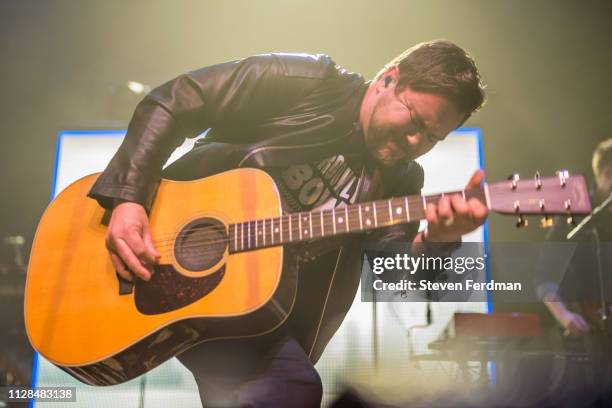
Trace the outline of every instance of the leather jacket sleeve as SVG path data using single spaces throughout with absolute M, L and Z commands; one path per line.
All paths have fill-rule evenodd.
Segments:
M 97 200 L 104 208 L 112 208 L 114 198 L 139 203 L 149 210 L 162 169 L 170 154 L 187 138 L 194 137 L 209 128 L 224 130 L 216 134 L 227 135 L 222 141 L 234 143 L 251 143 L 259 141 L 247 129 L 251 126 L 286 110 L 311 91 L 334 65 L 328 56 L 285 55 L 267 54 L 211 66 L 179 76 L 153 90 L 139 103 L 130 122 L 125 139 L 105 170 L 98 179 L 88 195 Z

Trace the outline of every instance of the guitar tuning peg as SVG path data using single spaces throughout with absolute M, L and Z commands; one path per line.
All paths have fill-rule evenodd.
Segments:
M 573 214 L 571 214 L 571 199 L 570 201 L 569 199 L 564 202 L 564 206 L 567 212 L 568 212 L 566 220 L 566 223 L 569 225 L 574 225 L 576 224 L 575 221 Z
M 535 180 L 535 186 L 537 190 L 541 189 L 542 185 L 542 183 L 540 173 L 539 171 L 536 171 L 534 178 Z
M 559 170 L 555 172 L 557 173 L 556 174 L 559 179 L 559 182 L 561 187 L 565 187 L 567 180 L 569 177 L 569 171 L 565 170 Z
M 516 227 L 519 228 L 524 228 L 528 226 L 528 220 L 526 219 L 521 215 L 519 215 L 516 223 Z
M 541 219 L 540 223 L 540 227 L 546 229 L 544 228 L 549 228 L 553 226 L 554 223 L 552 218 L 551 218 L 546 215 Z
M 538 205 L 541 211 L 544 212 L 545 208 L 545 201 L 546 200 L 543 199 L 539 200 Z
M 517 188 L 517 184 L 520 179 L 520 177 L 518 173 L 514 173 L 508 176 L 508 180 L 512 181 L 511 182 L 511 189 L 514 190 Z

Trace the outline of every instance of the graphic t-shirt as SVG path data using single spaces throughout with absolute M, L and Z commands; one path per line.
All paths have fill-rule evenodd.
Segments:
M 268 170 L 278 186 L 281 195 L 284 213 L 291 213 L 305 211 L 339 208 L 355 202 L 361 179 L 363 164 L 358 158 L 348 159 L 341 155 L 336 155 L 314 163 L 296 164 L 285 168 Z

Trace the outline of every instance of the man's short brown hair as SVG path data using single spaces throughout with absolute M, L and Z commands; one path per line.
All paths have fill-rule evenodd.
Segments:
M 418 44 L 407 50 L 391 61 L 375 77 L 376 81 L 390 68 L 396 66 L 399 70 L 399 76 L 396 88 L 398 93 L 406 87 L 414 91 L 432 93 L 447 97 L 454 103 L 459 111 L 466 114 L 465 120 L 483 105 L 485 98 L 484 89 L 479 72 L 472 57 L 462 48 L 447 40 L 435 40 Z
M 593 173 L 595 174 L 596 178 L 606 165 L 612 165 L 612 138 L 603 141 L 598 145 L 593 154 L 592 163 Z

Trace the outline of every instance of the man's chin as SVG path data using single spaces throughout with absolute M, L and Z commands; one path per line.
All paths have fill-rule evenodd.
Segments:
M 391 154 L 387 152 L 379 152 L 375 156 L 376 161 L 381 165 L 385 167 L 391 167 L 397 164 L 399 161 L 404 160 L 409 156 L 405 155 L 401 155 Z
M 371 146 L 370 150 L 373 156 L 379 164 L 388 167 L 392 166 L 396 164 L 401 160 L 403 160 L 412 156 L 411 152 L 409 152 L 399 147 L 398 143 L 390 138 L 386 138 L 386 143 L 381 144 L 377 146 Z

